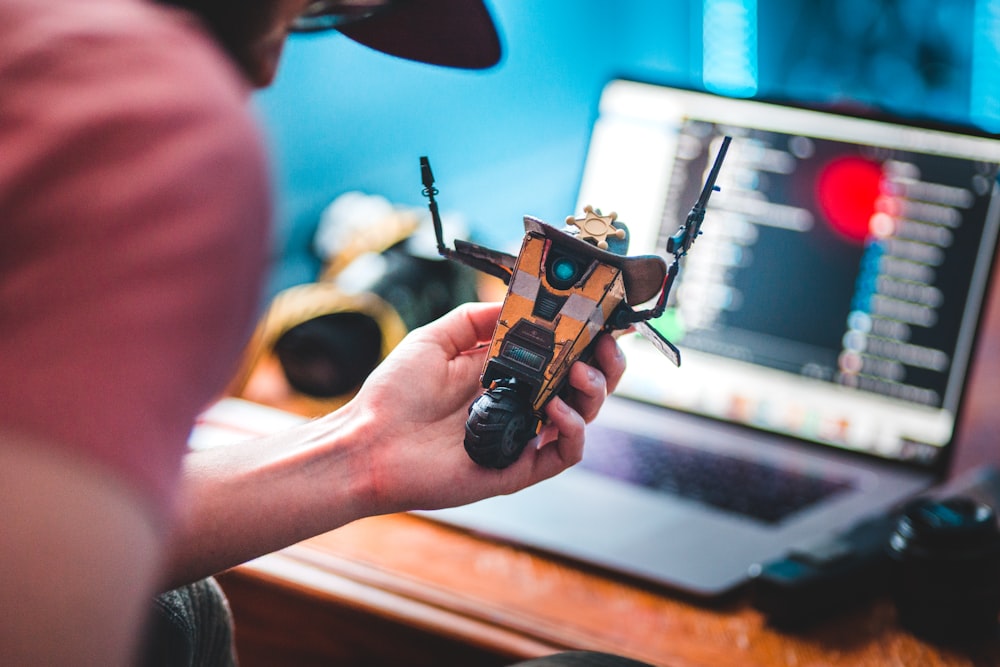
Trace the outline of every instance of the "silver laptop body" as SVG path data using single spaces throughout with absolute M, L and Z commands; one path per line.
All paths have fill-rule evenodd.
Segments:
M 667 313 L 655 325 L 682 350 L 682 366 L 676 369 L 638 335 L 620 338 L 629 366 L 621 385 L 590 429 L 584 462 L 557 477 L 517 494 L 423 515 L 466 529 L 705 597 L 729 593 L 747 580 L 749 567 L 822 539 L 866 516 L 883 512 L 942 479 L 947 468 L 997 240 L 999 142 L 976 135 L 616 79 L 604 88 L 589 147 L 578 203 L 616 212 L 631 230 L 630 254 L 661 252 L 694 201 L 722 135 L 734 136 L 699 238 L 684 262 Z M 767 509 L 770 493 L 788 484 L 790 497 Z

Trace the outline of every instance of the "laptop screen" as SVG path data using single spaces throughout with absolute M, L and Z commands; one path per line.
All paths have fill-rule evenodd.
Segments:
M 682 350 L 682 366 L 676 369 L 639 336 L 625 336 L 621 342 L 630 361 L 617 394 L 820 443 L 933 466 L 951 441 L 996 244 L 1000 204 L 996 181 L 1000 142 L 986 137 L 619 80 L 604 89 L 587 156 L 578 204 L 615 212 L 631 231 L 630 254 L 665 253 L 666 240 L 683 223 L 725 134 L 733 136 L 700 236 L 683 262 L 666 313 L 653 324 Z

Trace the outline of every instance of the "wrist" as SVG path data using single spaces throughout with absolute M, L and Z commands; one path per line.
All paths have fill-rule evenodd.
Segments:
M 302 425 L 296 437 L 296 445 L 289 449 L 285 463 L 306 496 L 303 500 L 303 506 L 310 507 L 322 524 L 316 527 L 321 533 L 357 519 L 377 513 L 379 494 L 373 471 L 372 450 L 370 446 L 376 427 L 374 417 L 355 402 L 351 402 L 334 412 Z

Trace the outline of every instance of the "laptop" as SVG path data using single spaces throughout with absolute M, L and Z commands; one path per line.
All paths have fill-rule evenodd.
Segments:
M 624 379 L 589 430 L 583 462 L 556 477 L 516 494 L 422 515 L 451 525 L 706 598 L 724 595 L 747 583 L 750 567 L 821 541 L 864 518 L 884 513 L 942 480 L 946 474 L 997 243 L 1000 197 L 996 181 L 1000 142 L 974 133 L 748 99 L 740 99 L 627 80 L 614 80 L 603 90 L 583 171 L 577 211 L 588 205 L 614 212 L 631 230 L 630 254 L 661 253 L 695 201 L 724 135 L 733 137 L 699 237 L 682 264 L 666 313 L 653 324 L 681 349 L 682 365 L 675 368 L 643 338 L 630 333 L 619 340 L 629 361 Z

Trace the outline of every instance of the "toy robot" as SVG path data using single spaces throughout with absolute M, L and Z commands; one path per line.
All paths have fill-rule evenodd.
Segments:
M 470 405 L 464 445 L 470 457 L 480 466 L 503 469 L 515 462 L 544 419 L 544 406 L 565 387 L 570 367 L 575 361 L 589 359 L 599 333 L 636 328 L 676 365 L 681 363 L 679 350 L 647 322 L 662 314 L 682 256 L 686 254 L 700 232 L 707 205 L 732 137 L 725 137 L 698 200 L 677 233 L 668 240 L 667 251 L 675 256 L 670 267 L 660 255 L 627 256 L 628 230 L 615 213 L 605 214 L 587 205 L 582 218 L 567 217 L 567 231 L 559 230 L 531 216 L 524 216 L 525 237 L 518 257 L 457 239 L 452 250 L 444 245 L 433 175 L 427 157 L 420 157 L 424 196 L 428 198 L 440 255 L 502 279 L 508 288 L 481 378 L 485 392 Z M 635 308 L 657 297 L 652 308 Z

